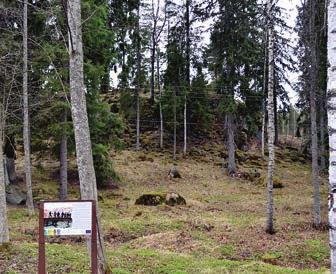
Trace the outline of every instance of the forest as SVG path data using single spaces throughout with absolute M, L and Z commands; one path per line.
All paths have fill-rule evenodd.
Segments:
M 0 164 L 0 273 L 101 273 L 336 273 L 336 144 L 336 0 L 69 0 L 1 0 L 0 5 Z

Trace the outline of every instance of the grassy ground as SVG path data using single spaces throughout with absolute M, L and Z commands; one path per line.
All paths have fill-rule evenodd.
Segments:
M 168 154 L 158 153 L 139 153 L 124 151 L 114 155 L 115 168 L 122 177 L 121 188 L 117 190 L 107 190 L 99 192 L 103 228 L 105 236 L 108 258 L 114 273 L 327 273 L 329 263 L 328 230 L 316 230 L 311 226 L 312 216 L 312 190 L 309 166 L 298 153 L 280 148 L 277 153 L 276 175 L 285 187 L 274 191 L 276 235 L 269 235 L 264 232 L 265 219 L 266 189 L 263 183 L 228 177 L 221 172 L 219 154 L 214 152 L 217 148 L 209 147 L 201 150 L 192 150 L 192 156 L 178 161 L 178 167 L 183 179 L 170 180 L 167 175 L 172 163 Z M 12 241 L 7 250 L 0 251 L 0 273 L 35 273 L 37 261 L 37 217 L 28 218 L 24 208 L 9 207 L 10 232 Z M 88 260 L 84 239 L 66 239 L 50 238 L 47 247 L 47 263 L 48 273 L 89 273 Z M 134 205 L 135 199 L 145 192 L 175 191 L 185 197 L 188 205 L 172 207 L 168 206 L 147 207 Z M 35 169 L 34 191 L 35 199 L 57 199 L 57 183 L 50 175 L 53 163 L 44 162 L 43 167 Z M 264 175 L 267 163 L 253 154 L 239 154 L 240 171 L 251 171 L 256 169 Z M 327 186 L 324 182 L 321 191 L 323 220 L 326 221 Z M 78 185 L 72 184 L 70 188 L 71 198 L 78 198 Z

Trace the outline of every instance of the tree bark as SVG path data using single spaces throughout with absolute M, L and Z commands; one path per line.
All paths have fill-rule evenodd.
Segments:
M 275 130 L 274 119 L 274 113 L 275 115 L 274 106 L 274 90 L 273 92 L 274 86 L 274 36 L 270 18 L 271 14 L 272 0 L 268 0 L 267 4 L 268 26 L 268 35 L 269 39 L 268 44 L 268 102 L 267 106 L 268 112 L 268 150 L 269 156 L 268 163 L 267 186 L 267 211 L 266 232 L 270 234 L 274 234 L 274 224 L 273 217 L 274 213 L 273 196 L 273 176 L 275 160 L 274 145 Z
M 316 101 L 316 97 L 317 81 L 316 77 L 317 73 L 317 54 L 316 56 L 317 46 L 316 41 L 317 37 L 315 27 L 316 5 L 315 0 L 311 0 L 310 5 L 310 44 L 310 57 L 311 61 L 310 72 L 310 109 L 311 131 L 311 142 L 312 164 L 312 172 L 313 194 L 313 203 L 314 221 L 313 219 L 314 226 L 319 227 L 321 224 L 320 201 L 320 187 L 318 175 L 318 141 L 317 132 Z
M 140 151 L 140 100 L 139 96 L 140 92 L 140 84 L 141 64 L 141 51 L 140 22 L 140 1 L 139 3 L 137 13 L 137 77 L 136 98 L 136 147 L 136 151 Z
M 336 198 L 336 0 L 330 0 L 328 8 L 328 40 L 327 44 L 328 50 L 328 59 L 329 65 L 328 69 L 327 98 L 327 111 L 328 117 L 329 139 L 329 154 L 330 152 L 329 161 L 329 211 L 328 215 L 329 221 L 329 241 L 331 252 L 331 273 L 336 273 Z
M 235 153 L 235 149 L 234 132 L 233 115 L 232 113 L 228 113 L 226 116 L 227 126 L 227 138 L 228 158 L 228 174 L 233 174 L 236 172 Z
M 190 93 L 190 0 L 186 0 L 186 11 L 185 16 L 186 36 L 186 74 L 187 92 L 185 93 L 184 100 L 184 138 L 183 155 L 185 156 L 187 152 L 187 93 Z
M 5 181 L 5 177 L 4 168 L 0 168 L 0 246 L 9 242 L 9 231 L 8 226 L 7 211 L 6 200 Z M 4 122 L 3 107 L 0 102 L 0 163 L 3 163 L 3 154 L 3 139 L 4 133 L 3 135 Z
M 154 103 L 155 89 L 155 60 L 156 48 L 157 48 L 155 36 L 156 32 L 156 20 L 154 20 L 153 30 L 152 35 L 152 40 L 151 57 L 151 69 L 150 88 L 150 103 L 152 104 Z
M 174 122 L 173 120 L 174 125 L 173 142 L 173 160 L 176 160 L 176 129 L 177 125 L 175 124 L 177 124 L 176 113 L 176 87 L 172 87 L 174 88 L 173 93 L 173 110 Z
M 157 52 L 156 56 L 157 60 L 157 84 L 159 92 L 160 99 L 159 104 L 160 122 L 160 148 L 163 149 L 163 120 L 162 103 L 162 93 L 160 81 L 160 54 L 159 47 L 157 47 Z
M 60 147 L 60 196 L 60 200 L 66 200 L 68 195 L 68 171 L 67 154 L 68 156 L 67 149 L 67 135 L 65 131 L 64 129 L 64 131 L 61 138 Z M 67 114 L 65 110 L 64 115 L 64 121 L 66 124 L 67 120 Z
M 24 153 L 24 159 L 25 179 L 27 191 L 27 196 L 26 203 L 28 210 L 29 215 L 34 215 L 34 208 L 32 192 L 31 169 L 30 139 L 29 117 L 28 88 L 28 61 L 27 38 L 28 33 L 27 20 L 27 0 L 24 1 L 23 22 L 23 112 L 24 116 L 23 121 L 23 131 Z
M 97 208 L 98 210 L 97 188 L 96 179 L 93 161 L 90 135 L 86 103 L 83 66 L 83 48 L 82 41 L 81 18 L 81 11 L 80 0 L 68 0 L 67 4 L 68 8 L 67 17 L 68 17 L 69 33 L 70 72 L 70 82 L 71 110 L 74 130 L 76 149 L 76 154 L 79 177 L 80 183 L 81 199 L 86 200 L 95 200 L 97 203 Z M 103 244 L 103 240 L 100 222 L 99 212 L 97 217 L 98 239 L 98 255 L 99 273 L 104 273 L 107 268 L 107 263 Z
M 275 88 L 273 85 L 273 89 L 274 95 L 273 94 L 274 105 L 273 103 L 274 107 L 274 144 L 277 145 L 279 144 L 279 138 L 278 125 L 278 121 L 277 104 L 277 93 Z
M 320 154 L 320 166 L 321 170 L 325 170 L 326 169 L 326 165 L 325 148 L 325 123 L 324 112 L 324 108 L 323 108 L 320 115 L 320 150 L 319 148 Z

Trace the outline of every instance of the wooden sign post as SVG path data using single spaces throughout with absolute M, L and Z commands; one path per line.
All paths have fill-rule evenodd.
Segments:
M 39 247 L 38 270 L 38 274 L 46 274 L 45 243 L 45 237 L 60 236 L 74 236 L 78 235 L 91 236 L 91 274 L 98 274 L 97 249 L 97 227 L 96 204 L 94 200 L 77 200 L 75 201 L 44 201 L 39 204 Z

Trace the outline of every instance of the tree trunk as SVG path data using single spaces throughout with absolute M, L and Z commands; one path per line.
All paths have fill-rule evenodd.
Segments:
M 275 88 L 273 85 L 273 89 L 274 95 L 273 94 L 274 105 L 273 103 L 274 107 L 274 144 L 277 145 L 279 144 L 279 140 L 278 125 L 278 121 L 277 104 L 277 93 Z
M 325 124 L 324 111 L 324 107 L 320 115 L 320 150 L 319 148 L 320 154 L 320 166 L 321 170 L 325 170 L 326 169 L 326 165 L 325 148 Z
M 275 130 L 274 117 L 275 113 L 274 108 L 274 71 L 274 39 L 273 32 L 270 19 L 269 18 L 268 27 L 268 35 L 269 39 L 268 44 L 268 102 L 267 106 L 268 112 L 268 150 L 269 156 L 268 163 L 267 186 L 267 211 L 266 232 L 270 234 L 274 234 L 274 229 L 273 214 L 274 210 L 273 199 L 273 173 L 275 161 L 274 144 Z M 272 0 L 269 0 L 267 4 L 267 13 L 269 17 L 271 13 Z
M 190 0 L 186 0 L 186 11 L 185 16 L 186 36 L 186 75 L 187 91 L 184 97 L 184 139 L 183 154 L 185 157 L 187 150 L 187 93 L 190 93 L 190 10 Z
M 174 88 L 173 93 L 173 108 L 174 122 L 173 120 L 174 125 L 173 142 L 173 160 L 176 160 L 176 125 L 177 127 L 176 122 L 177 124 L 176 117 L 176 87 L 172 87 Z
M 266 97 L 267 79 L 267 58 L 268 60 L 267 51 L 267 43 L 268 39 L 267 36 L 267 32 L 266 32 L 264 40 L 264 48 L 265 46 L 264 55 L 264 62 L 263 81 L 263 90 L 262 109 L 262 123 L 261 142 L 261 155 L 263 159 L 265 156 L 265 137 L 266 117 L 266 100 L 265 95 Z
M 229 113 L 226 115 L 226 119 L 227 123 L 226 122 L 227 130 L 227 138 L 228 158 L 228 174 L 233 174 L 236 172 L 235 153 L 234 131 L 233 117 L 233 113 Z
M 79 177 L 80 183 L 81 199 L 86 200 L 96 200 L 98 210 L 97 188 L 96 179 L 93 161 L 90 135 L 86 104 L 83 67 L 83 48 L 82 41 L 81 18 L 81 11 L 80 0 L 68 0 L 67 4 L 68 8 L 69 41 L 70 65 L 70 82 L 71 110 L 74 130 L 76 149 L 76 154 Z M 97 217 L 98 239 L 98 255 L 99 273 L 104 273 L 107 268 L 107 264 L 103 244 L 103 240 L 100 222 L 99 212 Z
M 5 179 L 4 168 L 0 168 L 0 246 L 9 242 L 9 233 L 8 224 L 7 213 L 6 198 L 5 183 Z M 0 163 L 3 163 L 3 135 L 4 137 L 3 130 L 4 120 L 3 113 L 3 107 L 4 106 L 0 105 Z
M 328 99 L 327 106 L 328 119 L 329 137 L 329 201 L 329 211 L 328 215 L 329 219 L 329 242 L 331 250 L 331 273 L 336 273 L 336 199 L 336 110 L 336 46 L 335 48 L 336 42 L 336 0 L 330 0 L 328 8 L 328 41 L 327 45 L 328 49 L 328 61 L 329 65 L 328 69 L 327 98 Z
M 139 2 L 137 13 L 137 77 L 136 98 L 136 147 L 136 151 L 140 151 L 140 97 L 139 99 L 140 93 L 140 84 L 141 64 L 141 51 L 140 22 L 140 4 Z
M 64 131 L 61 138 L 60 147 L 60 196 L 60 200 L 65 200 L 67 199 L 68 191 L 67 192 L 68 184 L 68 173 L 67 154 L 68 156 L 67 149 L 67 135 L 65 131 L 64 129 Z M 67 120 L 67 114 L 65 110 L 64 115 L 64 121 L 66 124 Z
M 160 100 L 159 103 L 160 121 L 160 147 L 162 150 L 163 146 L 163 120 L 162 103 L 162 94 L 160 80 L 160 56 L 159 47 L 157 47 L 157 80 L 157 84 L 159 91 Z
M 310 109 L 311 131 L 311 142 L 312 164 L 312 170 L 313 196 L 313 200 L 314 221 L 313 219 L 314 226 L 319 227 L 321 224 L 320 201 L 320 188 L 318 174 L 318 140 L 317 133 L 316 102 L 316 97 L 317 81 L 316 77 L 317 71 L 317 57 L 316 52 L 317 48 L 316 41 L 315 19 L 316 13 L 316 5 L 315 0 L 311 0 L 310 7 L 311 12 L 310 17 L 310 45 L 311 53 L 310 80 Z
M 27 22 L 27 0 L 25 0 L 24 3 L 23 26 L 23 113 L 23 131 L 24 153 L 24 159 L 25 179 L 27 191 L 27 197 L 26 202 L 28 210 L 29 215 L 34 215 L 34 207 L 32 193 L 31 168 L 30 142 L 29 114 L 28 103 L 28 62 L 27 37 L 28 33 Z
M 156 28 L 156 24 L 154 21 L 154 25 L 152 35 L 152 40 L 151 57 L 151 69 L 150 88 L 150 103 L 152 104 L 154 103 L 155 89 L 155 62 L 156 44 L 155 38 Z

